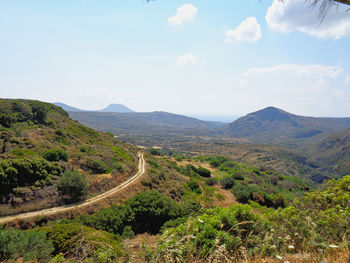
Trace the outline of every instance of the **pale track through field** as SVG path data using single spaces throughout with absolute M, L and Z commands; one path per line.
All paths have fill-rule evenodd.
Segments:
M 116 187 L 108 191 L 80 203 L 50 208 L 32 212 L 28 212 L 15 215 L 12 216 L 0 217 L 0 225 L 14 220 L 21 219 L 26 219 L 30 218 L 43 216 L 47 216 L 63 212 L 66 212 L 70 210 L 75 210 L 84 207 L 92 205 L 92 204 L 100 201 L 113 195 L 126 188 L 131 184 L 138 180 L 145 172 L 145 163 L 143 153 L 139 153 L 139 158 L 138 171 L 135 175 Z

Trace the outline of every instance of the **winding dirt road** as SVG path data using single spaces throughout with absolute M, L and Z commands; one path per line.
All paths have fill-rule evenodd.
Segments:
M 17 219 L 26 219 L 39 216 L 46 216 L 54 214 L 84 207 L 89 206 L 97 202 L 109 197 L 117 193 L 139 179 L 143 175 L 145 171 L 145 163 L 143 153 L 139 153 L 139 162 L 138 167 L 139 171 L 135 175 L 116 187 L 108 191 L 89 199 L 77 204 L 74 204 L 57 207 L 50 208 L 37 211 L 19 214 L 12 216 L 0 217 L 0 225 Z

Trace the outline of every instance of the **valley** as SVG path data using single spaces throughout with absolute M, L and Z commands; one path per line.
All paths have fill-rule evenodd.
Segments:
M 0 164 L 2 197 L 0 222 L 4 230 L 0 230 L 0 243 L 4 237 L 15 247 L 11 234 L 39 236 L 43 232 L 42 241 L 48 244 L 47 250 L 38 250 L 32 245 L 35 257 L 53 258 L 51 262 L 71 260 L 95 260 L 107 254 L 107 262 L 145 262 L 183 262 L 193 254 L 198 260 L 221 261 L 225 258 L 245 259 L 237 247 L 248 249 L 251 260 L 264 259 L 272 253 L 278 253 L 295 262 L 320 257 L 316 250 L 319 245 L 311 245 L 316 234 L 319 241 L 341 246 L 344 235 L 348 235 L 345 218 L 349 217 L 347 202 L 349 198 L 347 168 L 347 154 L 348 130 L 341 131 L 347 124 L 347 119 L 333 120 L 339 130 L 332 133 L 324 124 L 317 126 L 324 131 L 318 139 L 314 138 L 300 150 L 277 143 L 263 144 L 253 137 L 252 120 L 244 124 L 252 134 L 232 137 L 226 133 L 227 127 L 238 125 L 237 132 L 243 130 L 244 119 L 238 119 L 234 125 L 203 121 L 178 115 L 160 112 L 150 113 L 116 113 L 76 111 L 67 113 L 57 106 L 36 101 L 2 99 L 0 103 L 1 145 Z M 287 139 L 291 132 L 288 128 L 281 128 L 287 120 L 298 118 L 284 112 L 268 109 L 256 115 L 268 122 L 258 121 L 260 128 L 268 134 L 272 131 Z M 345 257 L 346 250 L 341 249 L 335 254 L 326 248 L 321 256 L 335 261 Z M 313 125 L 313 118 L 309 125 L 307 117 L 302 125 L 308 129 Z M 309 219 L 315 222 L 315 226 L 305 232 L 308 226 Z M 289 236 L 294 232 L 302 232 L 302 236 Z M 301 254 L 300 259 L 293 258 L 295 252 Z M 79 118 L 79 122 L 71 120 L 69 116 Z M 277 243 L 278 237 L 283 239 L 286 243 Z M 299 224 L 290 224 L 296 217 Z M 242 233 L 249 231 L 249 238 Z M 293 252 L 287 249 L 293 245 Z M 289 146 L 290 139 L 284 141 Z M 24 258 L 29 256 L 23 251 Z

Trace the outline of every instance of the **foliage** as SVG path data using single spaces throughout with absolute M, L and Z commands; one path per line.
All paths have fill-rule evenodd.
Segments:
M 128 160 L 131 161 L 133 160 L 131 156 L 125 151 L 119 147 L 112 147 L 112 150 L 119 156 L 124 160 Z
M 196 211 L 200 208 L 197 203 L 191 203 L 179 204 L 169 198 L 162 195 L 159 192 L 151 191 L 135 195 L 124 204 L 119 206 L 113 206 L 110 208 L 103 209 L 97 213 L 91 216 L 81 216 L 79 219 L 83 224 L 89 226 L 109 232 L 122 235 L 125 230 L 129 231 L 128 226 L 135 234 L 148 232 L 153 234 L 158 233 L 163 224 L 168 221 L 180 217 L 186 216 Z
M 65 150 L 61 149 L 51 149 L 43 153 L 43 156 L 46 160 L 51 161 L 60 161 L 60 160 L 64 161 L 68 161 L 68 154 Z
M 223 178 L 220 180 L 220 184 L 223 189 L 232 189 L 236 184 L 235 180 L 233 176 L 229 176 L 224 178 Z
M 191 254 L 196 258 L 206 258 L 217 251 L 222 250 L 221 247 L 229 253 L 238 255 L 239 248 L 244 246 L 250 249 L 258 249 L 265 237 L 265 233 L 269 228 L 268 224 L 258 216 L 252 213 L 248 206 L 237 205 L 230 208 L 218 208 L 206 210 L 204 213 L 197 217 L 191 218 L 185 223 L 175 228 L 167 230 L 159 243 L 156 258 L 156 262 L 185 262 Z
M 212 178 L 208 178 L 205 180 L 205 184 L 209 186 L 213 186 L 217 184 L 218 182 L 219 181 L 215 178 L 210 177 Z
M 36 260 L 39 262 L 44 262 L 44 263 L 49 261 L 51 252 L 53 251 L 53 247 L 50 241 L 47 240 L 45 233 L 39 232 L 28 231 L 24 232 L 18 230 L 10 229 L 8 230 L 0 230 L 0 261 L 15 261 L 20 258 L 23 258 L 24 261 L 29 261 Z
M 190 181 L 185 185 L 191 190 L 191 191 L 198 194 L 202 193 L 202 191 L 199 185 L 196 181 L 192 180 Z
M 0 161 L 0 189 L 1 195 L 7 194 L 11 192 L 14 188 L 18 187 L 33 186 L 31 185 L 39 186 L 43 186 L 47 184 L 54 178 L 61 174 L 61 168 L 58 164 L 54 163 L 50 163 L 43 159 L 31 159 L 23 158 L 21 159 L 12 159 L 4 160 Z
M 67 197 L 66 200 L 68 202 L 75 202 L 80 200 L 85 197 L 88 191 L 89 186 L 87 182 L 84 174 L 82 174 L 75 170 L 71 170 L 73 171 L 66 171 L 63 176 L 62 176 L 58 182 L 57 186 L 59 191 L 60 191 L 63 196 Z
M 91 173 L 98 174 L 102 174 L 107 172 L 108 170 L 107 166 L 103 161 L 94 159 L 88 161 L 88 168 L 93 172 Z
M 114 259 L 122 254 L 122 247 L 121 240 L 116 236 L 110 233 L 98 230 L 75 223 L 70 223 L 64 224 L 56 223 L 51 226 L 39 228 L 39 230 L 47 233 L 47 237 L 52 243 L 54 247 L 54 252 L 59 255 L 61 253 L 70 257 L 74 257 L 80 260 L 83 260 L 87 258 L 93 258 L 98 262 L 103 257 Z
M 196 171 L 200 176 L 205 177 L 206 177 L 206 178 L 211 176 L 211 174 L 210 170 L 207 169 L 202 167 L 200 167 L 196 169 Z
M 165 231 L 158 246 L 155 257 L 156 262 L 187 262 L 191 254 L 196 259 L 201 259 L 207 261 L 230 261 L 245 256 L 252 258 L 259 256 L 270 256 L 283 255 L 287 253 L 316 253 L 321 254 L 337 247 L 345 247 L 350 236 L 350 231 L 347 220 L 350 216 L 350 209 L 347 204 L 350 192 L 350 175 L 340 180 L 328 182 L 323 191 L 319 190 L 306 194 L 302 200 L 296 200 L 294 204 L 286 208 L 272 209 L 261 209 L 262 216 L 252 213 L 250 206 L 235 205 L 230 208 L 220 208 L 205 210 L 202 214 L 191 218 L 183 223 Z M 259 207 L 256 203 L 255 209 Z
M 152 148 L 152 150 L 151 148 L 149 152 L 153 155 L 157 156 L 161 156 L 162 155 L 160 150 L 158 149 Z

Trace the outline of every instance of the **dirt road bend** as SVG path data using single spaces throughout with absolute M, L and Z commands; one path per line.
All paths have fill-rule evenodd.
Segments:
M 108 191 L 89 199 L 77 204 L 73 204 L 57 207 L 50 208 L 37 211 L 24 213 L 11 216 L 0 217 L 0 225 L 17 219 L 26 219 L 41 216 L 46 216 L 58 213 L 81 208 L 84 207 L 89 206 L 95 203 L 111 196 L 115 194 L 124 189 L 139 179 L 145 172 L 145 163 L 143 153 L 139 153 L 139 158 L 138 171 L 135 175 L 116 187 Z

